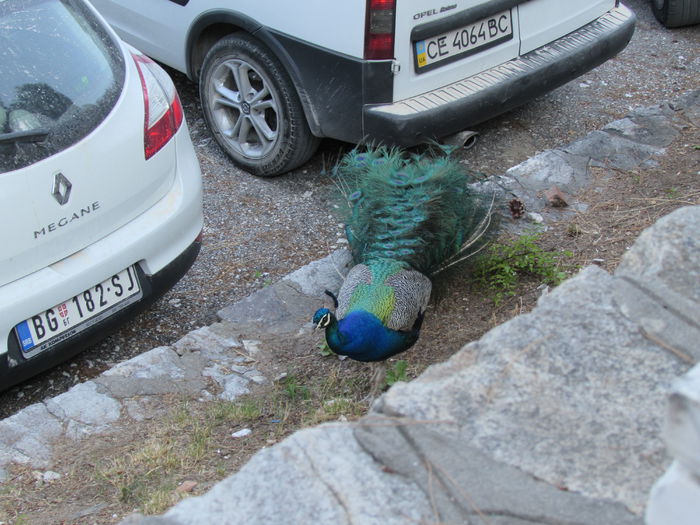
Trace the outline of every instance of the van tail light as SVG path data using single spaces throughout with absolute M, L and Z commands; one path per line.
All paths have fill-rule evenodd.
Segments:
M 370 60 L 394 59 L 395 21 L 395 8 L 396 0 L 367 0 L 367 11 L 365 35 L 365 41 L 364 58 Z
M 131 53 L 136 64 L 139 74 L 143 91 L 145 112 L 144 119 L 144 145 L 145 159 L 148 160 L 167 144 L 175 134 L 183 122 L 183 112 L 182 105 L 173 82 L 165 71 L 149 58 L 143 55 Z

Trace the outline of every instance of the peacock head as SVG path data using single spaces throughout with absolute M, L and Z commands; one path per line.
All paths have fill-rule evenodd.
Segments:
M 335 315 L 327 308 L 319 308 L 315 313 L 312 320 L 316 328 L 325 328 L 330 325 Z

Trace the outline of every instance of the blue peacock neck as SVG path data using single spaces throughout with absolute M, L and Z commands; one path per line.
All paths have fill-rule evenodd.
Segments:
M 341 320 L 337 320 L 334 315 L 326 328 L 326 339 L 330 347 L 335 353 L 347 356 L 355 360 L 368 362 L 384 360 L 410 347 L 417 340 L 417 332 L 392 330 L 383 325 L 381 321 L 373 314 L 363 310 L 354 310 Z

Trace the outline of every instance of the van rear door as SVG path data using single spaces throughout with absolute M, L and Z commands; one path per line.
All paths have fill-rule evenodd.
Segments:
M 395 55 L 399 68 L 394 80 L 393 102 L 418 95 L 463 79 L 529 52 L 569 33 L 596 19 L 614 7 L 615 0 L 592 0 L 584 2 L 577 0 L 447 0 L 442 4 L 429 3 L 423 0 L 404 0 L 396 2 L 395 43 Z
M 518 6 L 521 45 L 519 54 L 525 54 L 567 34 L 600 17 L 615 6 L 614 0 L 588 0 L 584 2 L 572 0 L 537 0 L 523 3 Z
M 499 0 L 487 2 L 476 0 L 452 0 L 441 5 L 418 0 L 406 0 L 396 3 L 396 28 L 395 53 L 400 69 L 394 80 L 394 101 L 414 96 L 446 85 L 516 57 L 519 51 L 519 31 L 516 5 L 523 0 Z

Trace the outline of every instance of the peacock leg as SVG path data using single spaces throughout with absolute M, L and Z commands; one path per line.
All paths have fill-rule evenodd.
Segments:
M 371 387 L 367 398 L 371 403 L 381 392 L 385 384 L 387 365 L 386 361 L 370 362 L 371 376 Z

